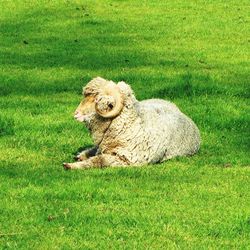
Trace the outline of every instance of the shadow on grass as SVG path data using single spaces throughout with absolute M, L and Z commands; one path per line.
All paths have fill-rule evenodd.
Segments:
M 5 38 L 3 41 L 5 45 L 1 50 L 0 64 L 5 68 L 14 67 L 21 70 L 22 74 L 17 75 L 3 74 L 0 78 L 1 83 L 0 90 L 0 95 L 5 96 L 12 93 L 19 94 L 30 94 L 35 95 L 56 93 L 73 91 L 79 93 L 81 92 L 81 86 L 87 83 L 93 77 L 76 75 L 63 80 L 49 79 L 46 81 L 31 73 L 26 73 L 25 70 L 31 70 L 35 69 L 41 71 L 54 68 L 59 69 L 64 68 L 81 69 L 89 71 L 103 71 L 129 69 L 145 67 L 158 67 L 164 71 L 164 68 L 185 69 L 186 73 L 171 79 L 165 76 L 160 77 L 156 76 L 146 76 L 145 83 L 142 82 L 143 74 L 139 73 L 139 81 L 142 87 L 151 88 L 146 91 L 147 96 L 142 96 L 145 98 L 155 97 L 162 98 L 177 98 L 207 95 L 234 95 L 245 98 L 249 98 L 250 91 L 245 91 L 233 84 L 229 90 L 225 84 L 226 82 L 243 82 L 248 86 L 247 75 L 236 76 L 229 80 L 226 75 L 222 82 L 215 83 L 208 73 L 203 73 L 197 74 L 197 68 L 188 65 L 186 61 L 174 60 L 166 60 L 167 54 L 164 58 L 153 51 L 144 51 L 138 44 L 138 42 L 131 34 L 122 32 L 123 28 L 122 23 L 100 17 L 89 13 L 73 15 L 72 26 L 67 22 L 69 17 L 65 17 L 61 9 L 56 10 L 58 16 L 54 16 L 52 10 L 48 9 L 45 16 L 44 10 L 39 12 L 33 11 L 23 14 L 22 18 L 5 21 L 0 22 L 0 28 Z M 138 78 L 135 74 L 121 72 L 119 80 L 124 80 L 133 85 L 137 82 Z M 86 12 L 72 3 L 68 6 L 70 13 L 78 13 L 79 9 Z M 161 88 L 154 88 L 155 84 Z M 58 21 L 61 16 L 63 20 Z M 58 27 L 58 32 L 54 31 Z
M 14 127 L 15 127 L 14 120 L 8 117 L 6 117 L 0 116 L 0 137 L 3 136 L 9 135 L 13 135 L 15 134 Z
M 164 76 L 149 76 L 144 81 L 143 77 L 140 81 L 140 84 L 134 86 L 134 89 L 138 89 L 138 93 L 139 99 L 158 98 L 166 99 L 189 98 L 204 96 L 219 97 L 229 97 L 250 98 L 250 87 L 246 84 L 248 76 L 243 74 L 240 77 L 241 84 L 232 84 L 238 80 L 232 79 L 228 76 L 227 76 L 221 81 L 214 80 L 210 75 L 202 72 L 198 73 L 191 70 L 186 71 L 188 72 L 179 75 L 172 78 Z M 126 78 L 130 82 L 133 87 L 133 82 L 138 82 L 138 79 L 131 79 L 131 76 L 126 75 L 122 77 L 126 82 Z M 142 98 L 139 96 L 142 95 Z
M 74 157 L 79 153 L 83 151 L 88 149 L 93 148 L 94 145 L 92 144 L 87 144 L 89 145 L 82 146 L 77 149 L 77 150 L 72 152 L 72 154 Z

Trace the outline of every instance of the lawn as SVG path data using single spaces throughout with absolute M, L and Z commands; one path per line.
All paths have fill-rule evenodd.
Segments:
M 250 83 L 250 53 L 249 2 L 244 0 L 238 1 L 223 0 L 195 1 L 163 1 L 159 0 L 143 1 L 58 1 L 35 1 L 3 0 L 0 4 L 0 249 L 250 249 L 250 107 L 249 103 Z M 63 171 L 62 162 L 71 162 L 78 148 L 93 145 L 87 129 L 74 120 L 72 115 L 81 98 L 82 87 L 96 75 L 116 81 L 123 80 L 131 85 L 138 99 L 159 98 L 173 101 L 196 122 L 201 132 L 202 144 L 199 152 L 196 156 L 178 158 L 160 164 L 144 167 L 93 169 L 85 171 Z

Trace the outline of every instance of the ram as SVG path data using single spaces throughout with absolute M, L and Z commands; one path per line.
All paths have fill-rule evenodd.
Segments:
M 159 99 L 154 99 L 138 101 L 129 85 L 124 82 L 115 83 L 98 77 L 90 81 L 83 90 L 84 98 L 76 109 L 74 117 L 79 121 L 85 123 L 93 137 L 95 146 L 78 154 L 77 157 L 78 161 L 73 163 L 63 163 L 65 169 L 82 169 L 94 167 L 100 168 L 110 166 L 137 166 L 162 162 L 177 156 L 193 155 L 199 150 L 200 144 L 200 135 L 197 127 L 194 122 L 179 110 L 173 103 Z

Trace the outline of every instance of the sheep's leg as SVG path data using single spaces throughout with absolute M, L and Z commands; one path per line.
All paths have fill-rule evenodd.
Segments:
M 106 154 L 99 154 L 101 155 L 97 155 L 83 161 L 81 161 L 73 163 L 64 163 L 63 165 L 66 170 L 71 169 L 79 169 L 96 168 L 100 168 L 109 166 L 113 167 L 116 166 L 128 166 L 128 162 L 124 161 L 117 156 L 110 155 Z
M 83 161 L 87 159 L 96 155 L 98 149 L 97 145 L 96 147 L 91 148 L 83 151 L 77 154 L 75 158 L 75 159 L 79 161 Z

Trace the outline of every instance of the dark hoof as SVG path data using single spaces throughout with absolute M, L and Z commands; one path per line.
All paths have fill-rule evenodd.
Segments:
M 67 163 L 63 163 L 63 166 L 65 170 L 70 170 L 71 168 L 69 164 Z

